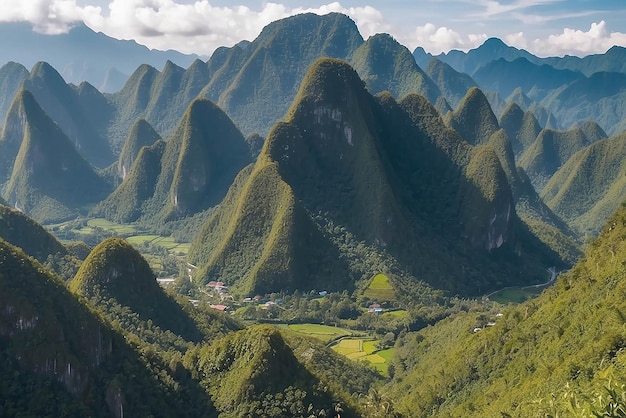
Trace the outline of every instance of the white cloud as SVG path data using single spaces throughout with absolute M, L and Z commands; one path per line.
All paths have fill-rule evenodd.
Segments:
M 132 39 L 151 48 L 170 49 L 209 55 L 219 46 L 230 46 L 243 39 L 252 40 L 260 33 L 263 27 L 275 20 L 300 13 L 311 12 L 319 14 L 338 12 L 349 15 L 356 23 L 364 38 L 380 32 L 388 32 L 411 49 L 420 46 L 432 53 L 446 52 L 452 49 L 466 50 L 477 47 L 487 39 L 487 34 L 464 34 L 445 26 L 427 23 L 412 30 L 393 25 L 385 19 L 381 11 L 371 6 L 345 7 L 339 2 L 330 2 L 315 8 L 288 7 L 285 3 L 264 2 L 257 10 L 241 5 L 222 7 L 213 6 L 209 0 L 70 0 L 1 0 L 0 22 L 28 21 L 32 23 L 36 31 L 51 34 L 67 32 L 71 26 L 83 21 L 93 29 L 119 39 Z M 542 56 L 571 54 L 584 55 L 603 52 L 615 44 L 626 46 L 626 34 L 619 32 L 609 32 L 605 21 L 592 24 L 589 30 L 564 29 L 562 33 L 534 40 L 523 32 L 512 33 L 503 37 L 506 43 Z M 515 0 L 507 3 L 493 0 L 482 0 L 476 4 L 482 8 L 483 15 L 474 19 L 500 18 L 505 14 L 514 15 L 529 7 L 558 2 L 560 0 Z M 566 15 L 544 16 L 523 15 L 524 19 L 547 21 L 573 16 L 583 16 L 591 12 L 579 12 Z M 83 4 L 106 4 L 103 8 Z
M 508 3 L 492 0 L 480 0 L 476 3 L 484 8 L 476 17 L 485 18 L 499 17 L 501 15 L 538 6 L 542 6 L 565 1 L 563 0 L 516 0 Z
M 89 6 L 80 7 L 75 0 L 4 0 L 0 10 L 0 21 L 27 21 L 32 23 L 36 31 L 51 34 L 67 32 L 73 24 L 82 21 L 93 29 L 119 39 L 133 39 L 151 48 L 170 49 L 209 55 L 216 48 L 223 45 L 229 46 L 243 39 L 253 40 L 267 24 L 278 19 L 305 12 L 323 14 L 338 12 L 349 15 L 356 23 L 364 37 L 392 30 L 380 11 L 370 6 L 345 8 L 338 2 L 329 3 L 316 8 L 291 8 L 279 3 L 265 2 L 260 10 L 254 10 L 246 6 L 215 7 L 207 0 L 197 0 L 192 3 L 183 3 L 178 0 L 111 0 L 106 8 Z
M 438 27 L 431 23 L 428 23 L 423 26 L 418 26 L 415 30 L 413 36 L 408 37 L 408 44 L 412 47 L 420 46 L 429 52 L 436 54 L 454 49 L 466 50 L 477 47 L 487 39 L 487 34 L 471 34 L 464 36 L 453 30 L 446 27 Z
M 28 22 L 32 23 L 35 31 L 47 34 L 55 34 L 67 32 L 73 23 L 80 21 L 86 13 L 94 13 L 98 8 L 88 6 L 84 8 L 78 7 L 75 0 L 31 0 L 27 1 L 19 0 L 3 0 L 3 4 L 0 8 L 0 22 Z
M 619 32 L 608 32 L 605 20 L 603 20 L 598 23 L 592 23 L 589 31 L 585 31 L 566 28 L 561 34 L 551 35 L 545 39 L 535 39 L 532 43 L 532 48 L 531 52 L 541 56 L 561 56 L 567 54 L 581 56 L 597 53 L 603 53 L 611 47 L 615 45 L 619 45 L 626 46 L 626 34 Z
M 522 49 L 527 49 L 528 47 L 528 42 L 525 37 L 523 32 L 516 32 L 518 33 L 509 34 L 504 37 L 504 42 L 508 45 L 516 47 Z

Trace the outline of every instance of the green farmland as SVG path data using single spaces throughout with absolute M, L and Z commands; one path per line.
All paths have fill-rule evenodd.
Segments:
M 313 337 L 325 343 L 332 341 L 345 336 L 353 335 L 352 331 L 342 328 L 323 325 L 315 324 L 292 324 L 286 325 L 286 324 L 281 327 L 285 327 L 291 331 Z
M 333 345 L 332 349 L 338 353 L 343 355 L 352 360 L 357 361 L 364 361 L 369 363 L 378 370 L 381 374 L 386 375 L 390 359 L 393 354 L 394 348 L 377 351 L 377 341 L 370 340 L 346 338 Z

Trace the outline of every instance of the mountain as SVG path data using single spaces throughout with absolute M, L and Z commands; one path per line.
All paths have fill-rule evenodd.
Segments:
M 143 214 L 144 204 L 152 198 L 161 170 L 161 162 L 166 144 L 162 139 L 149 147 L 141 148 L 127 176 L 110 195 L 96 206 L 92 211 L 92 215 L 102 216 L 111 221 L 121 223 L 135 222 Z
M 452 108 L 444 96 L 440 96 L 436 103 L 435 104 L 435 108 L 439 114 L 445 117 L 445 115 L 453 110 Z
M 245 137 L 245 139 L 248 144 L 250 150 L 250 154 L 252 157 L 252 159 L 256 159 L 260 153 L 262 149 L 265 139 L 257 133 L 253 133 Z
M 113 194 L 96 208 L 94 213 L 100 213 L 111 219 L 131 221 L 142 215 L 151 219 L 169 220 L 181 218 L 201 211 L 216 205 L 222 199 L 238 171 L 251 161 L 248 145 L 242 135 L 225 113 L 209 100 L 197 99 L 192 102 L 169 140 L 163 145 L 156 144 L 148 149 L 144 148 L 139 154 L 128 175 Z
M 531 108 L 535 103 L 524 91 L 521 87 L 516 87 L 511 93 L 511 94 L 506 97 L 505 101 L 516 104 L 523 110 L 527 110 Z
M 193 321 L 176 301 L 165 293 L 158 283 L 146 260 L 125 240 L 110 237 L 97 245 L 83 262 L 74 279 L 70 281 L 69 287 L 71 291 L 85 297 L 96 307 L 106 313 L 108 304 L 114 303 L 135 313 L 141 322 L 150 322 L 150 326 L 170 331 L 187 341 L 198 342 L 202 340 L 202 334 Z M 109 318 L 112 320 L 121 318 Z
M 425 70 L 426 74 L 435 82 L 442 94 L 453 108 L 457 107 L 461 100 L 472 87 L 477 87 L 476 83 L 471 77 L 466 74 L 458 72 L 447 64 L 433 57 L 428 63 Z
M 473 416 L 586 416 L 611 415 L 611 407 L 623 404 L 619 385 L 624 381 L 623 314 L 626 308 L 622 294 L 626 283 L 621 279 L 623 272 L 621 262 L 625 259 L 626 213 L 623 207 L 606 224 L 600 237 L 590 244 L 583 259 L 570 271 L 559 275 L 554 285 L 533 300 L 517 305 L 475 313 L 464 313 L 417 333 L 411 334 L 396 344 L 396 356 L 393 362 L 395 374 L 386 395 L 393 399 L 396 410 L 414 417 Z
M 23 65 L 13 62 L 9 62 L 0 67 L 0 120 L 4 120 L 9 109 L 13 99 L 21 87 L 23 83 L 29 76 L 29 72 Z
M 31 93 L 23 89 L 16 98 L 16 104 L 22 117 L 22 126 L 23 138 L 4 194 L 8 202 L 41 222 L 60 220 L 75 216 L 77 209 L 85 205 L 100 200 L 108 191 L 109 187 L 94 170 L 78 153 L 68 138 L 40 107 Z
M 317 59 L 324 56 L 344 59 L 348 59 L 363 42 L 355 23 L 347 15 L 332 13 L 323 16 L 307 13 L 275 21 L 266 26 L 253 42 L 237 45 L 230 49 L 222 50 L 212 56 L 208 63 L 215 71 L 210 83 L 204 88 L 202 94 L 219 105 L 235 122 L 241 131 L 246 135 L 252 132 L 257 132 L 265 136 L 269 130 L 287 111 L 309 66 Z
M 336 382 L 340 377 L 320 378 L 307 368 L 305 356 L 298 358 L 277 328 L 268 325 L 252 327 L 230 335 L 212 345 L 189 351 L 184 360 L 190 367 L 197 368 L 201 381 L 211 395 L 219 411 L 228 416 L 265 416 L 269 417 L 334 416 L 339 405 L 341 412 L 340 416 L 351 417 L 362 416 L 362 412 L 355 408 L 346 387 L 339 387 Z M 325 348 L 309 344 L 307 349 L 309 356 L 328 356 L 328 367 L 337 371 L 340 376 L 343 371 L 349 372 L 356 367 L 344 361 L 344 370 L 334 367 L 336 353 L 319 353 Z M 378 380 L 363 370 L 360 378 L 371 384 Z
M 523 232 L 535 236 L 548 247 L 558 253 L 561 258 L 571 264 L 576 261 L 580 253 L 574 234 L 565 223 L 548 208 L 538 195 L 526 173 L 516 168 L 515 154 L 513 144 L 507 131 L 500 128 L 486 98 L 479 89 L 474 88 L 468 92 L 456 110 L 448 114 L 445 119 L 448 124 L 454 127 L 466 140 L 480 145 L 479 149 L 488 147 L 493 150 L 502 168 L 511 191 L 515 210 L 523 224 Z
M 567 69 L 580 72 L 589 77 L 598 72 L 613 72 L 626 73 L 626 67 L 625 63 L 626 55 L 626 48 L 619 46 L 613 46 L 603 54 L 594 54 L 583 57 L 570 56 L 545 58 L 542 61 L 558 69 Z
M 145 119 L 138 119 L 130 131 L 118 158 L 117 173 L 118 177 L 123 180 L 128 174 L 133 163 L 137 157 L 142 147 L 152 145 L 162 138 L 159 135 Z
M 534 64 L 525 58 L 518 58 L 512 61 L 508 61 L 503 58 L 499 59 L 486 64 L 473 73 L 472 77 L 482 89 L 499 92 L 504 97 L 509 96 L 518 86 L 525 92 L 533 91 L 535 100 L 539 101 L 548 93 L 563 86 L 583 78 L 583 74 L 568 70 L 559 70 L 545 64 L 541 65 Z
M 418 46 L 412 53 L 417 64 L 422 68 L 426 68 L 433 57 L 433 55 L 427 52 L 423 49 L 423 47 Z
M 523 111 L 530 111 L 542 127 L 556 130 L 560 129 L 561 125 L 554 115 L 541 104 L 533 100 L 524 93 L 522 89 L 518 87 L 504 100 L 508 103 L 516 103 Z M 528 93 L 533 95 L 533 89 Z
M 410 269 L 414 276 L 440 288 L 469 292 L 490 286 L 488 276 L 509 262 L 508 249 L 527 245 L 517 238 L 518 219 L 514 214 L 511 190 L 496 153 L 489 147 L 472 147 L 444 125 L 438 113 L 423 96 L 410 95 L 398 103 L 388 93 L 372 97 L 354 70 L 344 62 L 322 58 L 311 67 L 285 120 L 273 128 L 255 165 L 241 172 L 225 199 L 199 233 L 189 252 L 189 261 L 199 266 L 197 278 L 201 282 L 218 279 L 227 282 L 233 291 L 243 294 L 266 293 L 277 289 L 344 288 L 362 277 L 371 277 L 373 266 L 368 258 L 382 249 L 391 257 L 382 268 L 392 268 L 395 262 Z M 473 259 L 462 283 L 457 268 L 468 263 L 464 257 Z M 351 248 L 359 242 L 370 248 L 366 257 L 363 246 Z M 496 261 L 488 265 L 480 262 L 486 258 Z M 447 253 L 447 261 L 438 258 Z M 415 253 L 425 254 L 416 260 Z M 534 244 L 526 248 L 533 253 Z
M 19 211 L 0 204 L 0 237 L 7 242 L 22 249 L 27 254 L 35 258 L 40 262 L 45 262 L 49 255 L 59 254 L 64 255 L 68 254 L 67 249 L 52 235 L 36 222 Z
M 540 192 L 552 176 L 573 154 L 594 142 L 607 137 L 600 127 L 589 126 L 585 128 L 577 127 L 567 131 L 556 131 L 549 129 L 542 130 L 535 140 L 519 158 L 519 164 L 527 173 L 536 189 Z M 588 123 L 596 125 L 593 121 Z
M 158 132 L 165 137 L 171 135 L 178 122 L 191 102 L 198 96 L 203 88 L 210 81 L 210 75 L 206 63 L 196 59 L 187 69 L 180 67 L 168 60 L 161 71 L 147 64 L 143 64 L 134 71 L 122 89 L 111 96 L 111 101 L 116 110 L 115 116 L 111 124 L 110 140 L 114 146 L 121 146 L 127 132 L 139 118 L 145 119 Z
M 588 237 L 596 234 L 612 213 L 620 208 L 622 202 L 626 197 L 626 184 L 624 180 L 625 167 L 624 163 L 626 136 L 622 134 L 611 138 L 597 141 L 576 153 L 555 173 L 541 192 L 541 196 L 552 209 L 571 225 L 582 236 Z
M 77 90 L 71 87 L 52 66 L 45 62 L 39 62 L 33 66 L 29 78 L 23 82 L 23 88 L 29 90 L 43 109 L 61 128 L 72 142 L 77 150 L 91 163 L 100 168 L 110 165 L 114 160 L 114 156 L 105 134 L 107 124 L 112 116 L 113 109 L 109 106 L 100 92 L 83 84 Z M 103 103 L 99 106 L 94 106 L 94 95 L 99 96 Z
M 0 371 L 4 377 L 0 390 L 3 401 L 0 412 L 4 416 L 28 415 L 32 416 L 57 415 L 122 417 L 125 413 L 135 416 L 159 415 L 172 416 L 184 409 L 188 414 L 199 416 L 214 416 L 212 403 L 192 379 L 176 377 L 170 366 L 155 356 L 139 349 L 113 329 L 111 325 L 68 291 L 64 284 L 40 264 L 27 256 L 17 248 L 0 239 L 0 303 L 5 307 L 0 313 L 0 339 L 3 349 L 0 355 Z
M 435 56 L 439 60 L 449 65 L 457 71 L 468 74 L 472 76 L 476 73 L 478 69 L 491 62 L 496 61 L 501 58 L 507 61 L 513 61 L 519 58 L 524 58 L 533 63 L 539 63 L 539 58 L 522 49 L 522 50 L 507 45 L 501 40 L 497 38 L 489 38 L 483 44 L 476 48 L 470 50 L 466 53 L 461 51 L 455 50 Z
M 349 62 L 365 83 L 372 94 L 388 90 L 395 98 L 401 98 L 410 93 L 420 93 L 434 103 L 441 94 L 438 88 L 426 74 L 417 65 L 409 50 L 401 45 L 388 34 L 378 34 L 371 37 L 358 48 L 354 52 Z
M 486 97 L 490 105 L 494 115 L 500 115 L 506 108 L 508 104 L 497 92 L 483 91 L 483 93 Z
M 518 158 L 536 139 L 542 129 L 539 123 L 533 114 L 529 111 L 524 112 L 517 104 L 513 102 L 508 106 L 500 117 L 499 124 L 506 132 L 511 141 L 513 151 Z
M 563 88 L 553 91 L 540 103 L 551 111 L 564 126 L 571 126 L 582 120 L 594 120 L 608 133 L 612 135 L 617 133 L 614 129 L 626 116 L 624 112 L 624 102 L 626 98 L 626 73 L 597 72 L 588 77 L 574 81 Z
M 175 51 L 165 51 L 151 50 L 133 41 L 118 40 L 92 30 L 83 24 L 79 24 L 70 29 L 69 33 L 54 35 L 46 35 L 35 32 L 30 23 L 14 23 L 2 22 L 0 26 L 0 63 L 14 61 L 29 67 L 40 61 L 44 61 L 61 70 L 64 78 L 77 85 L 86 80 L 103 92 L 114 92 L 121 88 L 124 79 L 141 64 L 147 64 L 160 68 L 169 60 L 186 67 L 197 57 L 193 55 L 185 55 Z M 113 71 L 119 75 L 126 74 L 122 80 L 111 77 Z
M 455 110 L 446 116 L 446 121 L 447 125 L 454 129 L 468 142 L 474 145 L 486 143 L 493 134 L 499 130 L 498 122 L 486 97 L 479 88 L 473 88 L 468 91 Z

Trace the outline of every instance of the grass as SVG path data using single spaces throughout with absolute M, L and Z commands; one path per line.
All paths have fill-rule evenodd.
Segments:
M 377 351 L 377 342 L 379 341 L 347 338 L 340 341 L 331 348 L 338 353 L 343 355 L 352 360 L 357 361 L 364 361 L 369 363 L 383 375 L 387 376 L 387 369 L 394 350 L 393 348 L 379 351 Z
M 395 291 L 392 284 L 389 279 L 385 274 L 379 273 L 374 276 L 371 281 L 368 287 L 364 292 L 364 296 L 365 296 L 372 300 L 380 302 L 385 301 L 396 301 L 396 296 Z
M 388 277 L 385 275 L 381 273 L 379 273 L 373 277 L 371 282 L 368 288 L 371 289 L 375 289 L 377 290 L 382 289 L 386 290 L 393 289 L 393 287 L 389 281 Z
M 76 234 L 85 235 L 95 233 L 97 228 L 107 231 L 116 236 L 123 237 L 135 247 L 140 247 L 146 243 L 164 248 L 174 255 L 185 255 L 188 253 L 191 243 L 180 243 L 175 241 L 174 238 L 151 234 L 139 234 L 136 228 L 131 225 L 120 224 L 109 221 L 103 218 L 95 218 L 87 220 L 86 225 L 71 230 Z M 60 228 L 68 222 L 49 226 L 55 228 Z M 143 254 L 145 258 L 148 254 Z
M 370 356 L 366 356 L 363 360 L 368 361 L 382 374 L 385 376 L 388 376 L 388 369 L 389 363 L 393 355 L 395 348 L 389 348 L 391 349 L 382 350 Z
M 395 318 L 402 319 L 406 318 L 407 314 L 407 310 L 396 310 L 394 311 L 390 311 L 382 313 L 380 317 L 390 319 Z
M 132 234 L 136 232 L 135 228 L 129 225 L 125 225 L 114 223 L 102 218 L 95 218 L 87 221 L 87 226 L 94 228 L 98 227 L 103 229 L 112 231 L 120 235 Z
M 497 292 L 489 296 L 490 300 L 497 302 L 501 304 L 520 303 L 533 298 L 539 295 L 543 290 L 543 288 L 508 288 Z
M 326 343 L 342 337 L 352 335 L 352 331 L 342 328 L 316 324 L 290 324 L 286 327 L 292 331 L 314 337 Z

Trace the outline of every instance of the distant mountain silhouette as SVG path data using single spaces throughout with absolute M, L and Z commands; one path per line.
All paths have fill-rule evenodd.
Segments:
M 59 70 L 67 81 L 77 85 L 83 81 L 87 81 L 103 92 L 113 92 L 119 90 L 128 76 L 141 64 L 147 64 L 160 68 L 169 60 L 186 67 L 198 56 L 192 55 L 185 55 L 175 51 L 165 51 L 151 50 L 133 41 L 118 40 L 92 30 L 83 24 L 76 25 L 67 34 L 53 35 L 45 35 L 34 32 L 31 24 L 2 22 L 0 26 L 0 65 L 10 61 L 17 62 L 29 68 L 39 61 L 46 61 Z

